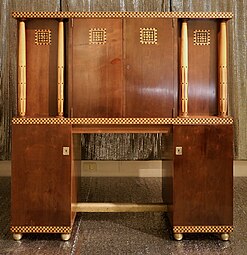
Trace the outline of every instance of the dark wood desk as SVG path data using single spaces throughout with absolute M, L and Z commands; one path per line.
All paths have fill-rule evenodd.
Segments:
M 13 118 L 12 155 L 12 173 L 11 230 L 15 239 L 20 240 L 23 233 L 61 233 L 63 240 L 69 240 L 76 212 L 82 211 L 167 211 L 172 226 L 175 240 L 181 240 L 184 233 L 202 232 L 220 233 L 223 240 L 228 240 L 229 234 L 233 229 L 233 119 L 227 115 L 227 21 L 232 17 L 232 13 L 127 13 L 110 12 L 98 13 L 42 12 L 38 13 L 22 12 L 12 14 L 18 21 L 18 116 Z M 77 197 L 77 184 L 80 173 L 81 150 L 80 137 L 81 133 L 162 133 L 168 138 L 166 142 L 166 155 L 163 159 L 163 192 L 164 204 L 147 205 L 110 204 L 81 204 Z

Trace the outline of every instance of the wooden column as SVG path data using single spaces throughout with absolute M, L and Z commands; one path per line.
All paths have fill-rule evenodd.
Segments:
M 219 43 L 219 52 L 218 71 L 218 79 L 219 85 L 218 83 L 219 89 L 219 116 L 224 117 L 226 117 L 227 113 L 227 37 L 226 26 L 226 22 L 224 19 L 220 24 Z
M 181 44 L 180 53 L 181 51 L 180 58 L 180 90 L 181 94 L 180 99 L 181 104 L 180 113 L 180 117 L 184 117 L 188 116 L 188 37 L 187 20 L 183 20 L 182 22 L 181 33 Z
M 26 111 L 26 43 L 25 26 L 25 22 L 20 20 L 19 25 L 19 34 L 18 53 L 18 115 L 21 117 L 25 117 Z
M 64 109 L 63 110 L 64 98 L 64 24 L 62 20 L 59 21 L 58 34 L 58 117 L 63 117 Z

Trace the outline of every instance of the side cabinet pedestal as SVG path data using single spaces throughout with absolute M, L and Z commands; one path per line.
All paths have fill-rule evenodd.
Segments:
M 72 150 L 74 144 L 74 148 L 81 148 L 75 144 L 79 142 L 79 137 L 71 137 L 71 125 L 18 125 L 13 125 L 12 162 L 12 173 L 11 216 L 11 229 L 14 239 L 21 239 L 23 233 L 61 233 L 63 239 L 69 239 L 75 215 L 71 210 L 71 204 L 77 201 L 76 187 L 78 172 L 80 165 L 79 157 L 81 152 Z
M 183 233 L 220 233 L 223 240 L 228 240 L 229 233 L 233 231 L 233 155 L 232 150 L 233 132 L 232 125 L 194 125 L 182 126 L 173 126 L 173 168 L 170 176 L 163 178 L 164 196 L 164 200 L 169 202 L 168 212 L 175 239 L 180 241 L 183 237 Z

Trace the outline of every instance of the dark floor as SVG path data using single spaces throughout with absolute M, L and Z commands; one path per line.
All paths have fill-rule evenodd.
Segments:
M 165 214 L 159 213 L 82 213 L 77 215 L 71 239 L 67 242 L 61 241 L 60 235 L 54 234 L 24 234 L 22 241 L 12 241 L 12 235 L 9 230 L 10 224 L 10 178 L 0 176 L 0 254 L 16 254 L 20 255 L 37 254 L 57 254 L 61 255 L 66 254 L 98 254 L 102 255 L 117 254 L 182 254 L 199 255 L 230 254 L 243 255 L 247 254 L 247 219 L 246 215 L 247 211 L 247 178 L 238 177 L 234 179 L 234 231 L 230 237 L 230 241 L 222 242 L 217 235 L 209 234 L 190 234 L 184 235 L 184 240 L 179 242 L 173 240 Z M 137 202 L 141 203 L 161 202 L 161 178 L 82 178 L 82 188 L 81 195 L 82 201 L 115 202 Z

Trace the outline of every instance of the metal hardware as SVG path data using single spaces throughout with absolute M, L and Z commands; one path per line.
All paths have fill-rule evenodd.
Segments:
M 182 155 L 182 147 L 176 147 L 176 155 Z
M 63 155 L 65 156 L 69 156 L 70 154 L 70 152 L 69 147 L 63 147 Z

